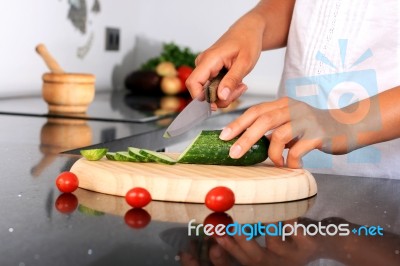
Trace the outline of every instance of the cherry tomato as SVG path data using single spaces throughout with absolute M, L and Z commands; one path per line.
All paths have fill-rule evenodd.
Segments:
M 183 66 L 178 67 L 177 72 L 179 73 L 177 74 L 182 83 L 183 87 L 183 88 L 187 88 L 186 87 L 185 83 L 187 79 L 193 71 L 193 68 L 189 66 L 185 65 L 181 65 Z
M 205 198 L 205 205 L 210 209 L 216 212 L 224 212 L 232 208 L 235 202 L 235 196 L 232 190 L 226 187 L 220 186 L 212 189 L 208 192 Z
M 125 223 L 130 227 L 136 229 L 140 229 L 145 227 L 149 224 L 151 220 L 151 216 L 150 215 L 146 210 L 139 208 L 133 208 L 126 212 L 126 213 L 124 217 Z
M 78 205 L 78 201 L 77 197 L 73 194 L 69 193 L 63 193 L 59 195 L 55 202 L 55 207 L 58 211 L 62 213 L 67 214 L 74 212 Z
M 152 199 L 150 194 L 146 189 L 139 187 L 135 187 L 127 192 L 125 198 L 126 202 L 131 206 L 135 208 L 141 208 L 145 206 L 150 203 Z
M 78 178 L 77 177 L 74 173 L 70 172 L 63 172 L 57 177 L 56 181 L 56 185 L 58 189 L 62 192 L 69 193 L 74 191 L 78 188 L 79 182 Z

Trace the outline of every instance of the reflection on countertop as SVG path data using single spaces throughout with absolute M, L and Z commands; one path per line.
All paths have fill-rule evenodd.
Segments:
M 118 122 L 145 123 L 152 122 L 175 116 L 192 100 L 187 97 L 179 96 L 140 96 L 132 94 L 125 90 L 113 90 L 111 91 L 102 91 L 96 92 L 95 98 L 85 114 L 77 113 L 59 113 L 49 112 L 47 105 L 41 96 L 23 97 L 0 99 L 0 114 L 33 116 L 59 118 L 80 118 L 95 121 Z M 268 96 L 245 94 L 237 101 L 233 103 L 229 107 L 213 113 L 213 115 L 218 115 L 223 113 L 242 110 L 260 102 L 272 99 Z
M 44 169 L 53 162 L 56 157 L 63 151 L 91 145 L 93 140 L 93 134 L 92 129 L 88 124 L 86 120 L 70 119 L 62 119 L 48 118 L 46 123 L 42 126 L 40 134 L 40 150 L 43 156 L 39 163 L 32 168 L 32 176 L 39 176 Z
M 201 223 L 212 214 L 204 205 L 163 202 L 152 202 L 142 210 L 129 208 L 123 198 L 101 194 L 80 189 L 67 197 L 55 188 L 54 182 L 58 174 L 69 169 L 79 156 L 58 153 L 63 150 L 101 143 L 108 143 L 112 148 L 112 140 L 126 138 L 127 142 L 145 145 L 165 145 L 166 150 L 193 137 L 198 128 L 176 143 L 166 143 L 152 139 L 146 140 L 164 130 L 168 123 L 162 124 L 158 121 L 139 123 L 64 119 L 13 115 L 0 115 L 3 127 L 0 133 L 0 143 L 2 168 L 0 192 L 0 255 L 0 265 L 213 265 L 220 261 L 224 265 L 326 265 L 328 261 L 332 265 L 400 265 L 400 180 L 393 180 L 343 176 L 315 175 L 318 186 L 317 197 L 294 202 L 254 205 L 238 205 L 228 212 L 232 220 L 242 223 L 293 224 L 332 226 L 347 223 L 350 229 L 362 226 L 382 226 L 384 236 L 359 236 L 353 233 L 347 236 L 304 236 L 302 231 L 284 241 L 279 237 L 258 235 L 250 241 L 245 240 L 245 235 L 233 238 L 214 239 L 203 236 L 188 236 L 188 223 L 192 218 Z M 219 128 L 238 115 L 237 113 L 214 116 L 201 126 L 208 128 Z

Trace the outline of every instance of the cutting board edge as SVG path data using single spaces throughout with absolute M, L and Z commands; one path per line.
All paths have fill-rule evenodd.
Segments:
M 206 193 L 215 186 L 227 186 L 234 190 L 236 197 L 236 204 L 258 204 L 267 203 L 286 202 L 304 199 L 311 197 L 317 194 L 317 187 L 316 182 L 312 174 L 304 169 L 299 170 L 295 169 L 286 169 L 292 175 L 281 178 L 276 178 L 268 180 L 248 180 L 244 179 L 234 180 L 217 180 L 203 179 L 195 181 L 191 181 L 181 182 L 178 188 L 174 188 L 177 193 L 167 197 L 168 189 L 163 187 L 161 180 L 167 183 L 169 178 L 131 176 L 128 169 L 135 163 L 124 163 L 123 176 L 114 176 L 112 170 L 106 168 L 102 169 L 103 164 L 117 164 L 121 165 L 122 162 L 104 161 L 106 163 L 100 162 L 94 162 L 81 158 L 71 167 L 71 171 L 76 173 L 80 179 L 80 187 L 85 189 L 110 195 L 124 196 L 129 189 L 135 186 L 142 186 L 149 190 L 155 200 L 177 202 L 204 203 Z M 95 170 L 101 172 L 102 179 L 92 182 L 93 178 L 89 177 L 84 168 L 86 163 L 91 167 L 95 166 Z M 247 195 L 241 196 L 243 191 L 242 184 L 245 181 L 250 184 L 248 189 L 253 189 L 259 198 L 252 197 Z M 297 192 L 293 193 L 288 198 L 287 191 L 291 187 L 289 183 L 292 180 L 298 184 Z M 189 192 L 194 186 L 197 190 L 199 186 L 202 186 L 202 191 L 200 196 L 196 195 L 197 199 L 192 199 L 193 193 Z M 276 183 L 280 181 L 281 185 L 276 185 L 276 189 L 271 189 L 268 183 Z M 103 185 L 101 183 L 110 184 L 108 178 L 114 179 L 115 186 Z M 280 195 L 276 195 L 276 190 L 282 190 Z M 299 184 L 301 177 L 306 180 Z M 266 189 L 261 188 L 261 183 L 265 183 L 264 188 Z M 184 184 L 186 187 L 186 191 L 182 192 Z M 153 191 L 158 188 L 158 192 Z M 169 166 L 165 166 L 167 170 Z
M 286 200 L 278 201 L 252 201 L 254 202 L 246 201 L 235 201 L 235 205 L 254 205 L 252 204 L 259 205 L 265 204 L 282 203 L 287 203 L 292 202 L 299 201 L 311 198 L 317 195 L 317 191 L 311 193 L 307 196 L 290 199 Z M 180 203 L 199 204 L 204 204 L 204 200 L 200 201 L 175 200 L 159 199 L 157 199 L 153 197 L 152 200 L 162 202 Z M 103 194 L 111 196 L 123 197 L 126 195 L 122 194 L 116 194 L 110 193 L 106 191 L 102 192 L 103 191 L 94 190 L 88 187 L 80 186 L 79 187 L 79 188 L 92 192 L 100 193 Z
M 298 218 L 306 213 L 315 203 L 315 196 L 309 198 L 288 202 L 261 204 L 256 204 L 236 205 L 225 213 L 229 215 L 237 222 L 241 224 L 259 222 L 270 223 Z M 204 204 L 190 203 L 165 202 L 161 201 L 154 201 L 143 208 L 151 215 L 152 221 L 170 222 L 186 224 L 193 219 L 200 222 L 213 212 L 206 208 Z M 78 189 L 75 193 L 81 204 L 94 210 L 118 216 L 124 216 L 131 208 L 122 197 L 95 192 L 83 189 Z M 176 215 L 177 212 L 181 215 Z

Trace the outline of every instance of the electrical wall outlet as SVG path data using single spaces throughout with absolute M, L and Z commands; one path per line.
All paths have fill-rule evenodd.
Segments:
M 120 29 L 116 28 L 106 28 L 105 37 L 105 50 L 108 51 L 117 51 L 119 50 L 120 38 Z

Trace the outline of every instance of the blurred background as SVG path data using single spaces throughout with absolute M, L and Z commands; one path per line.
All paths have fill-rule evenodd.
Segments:
M 217 0 L 188 1 L 182 0 L 156 1 L 152 0 L 115 0 L 111 1 L 99 0 L 16 0 L 12 1 L 2 1 L 0 12 L 0 97 L 27 95 L 40 95 L 42 82 L 41 75 L 48 70 L 35 51 L 36 44 L 44 43 L 60 64 L 67 71 L 93 73 L 96 77 L 96 90 L 123 89 L 125 77 L 150 58 L 159 55 L 163 43 L 172 42 L 197 52 L 204 50 L 216 41 L 236 19 L 253 7 L 259 1 L 253 0 Z M 284 57 L 284 48 L 263 53 L 254 70 L 245 80 L 249 87 L 249 93 L 271 95 L 275 94 L 280 80 Z M 106 50 L 107 29 L 117 30 L 118 50 Z

